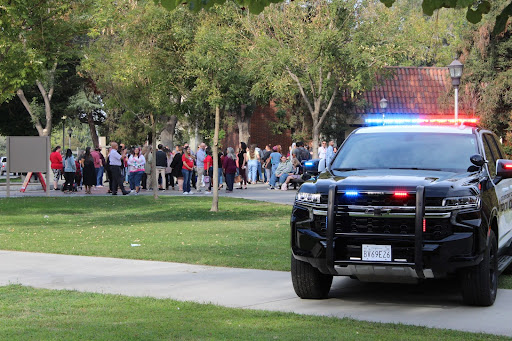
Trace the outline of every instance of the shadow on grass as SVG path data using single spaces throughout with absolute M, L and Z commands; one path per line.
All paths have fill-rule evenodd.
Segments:
M 25 225 L 45 223 L 51 223 L 53 227 L 67 226 L 79 222 L 96 225 L 117 224 L 184 222 L 198 221 L 202 222 L 231 221 L 260 221 L 277 217 L 288 218 L 291 213 L 291 206 L 281 205 L 228 198 L 222 198 L 219 207 L 219 212 L 210 212 L 211 198 L 176 198 L 166 197 L 156 201 L 152 198 L 146 197 L 142 198 L 138 197 L 120 201 L 116 198 L 102 197 L 100 198 L 40 198 L 29 198 L 34 200 L 15 201 L 11 200 L 4 202 L 0 211 L 0 215 L 5 218 L 4 223 L 14 223 L 18 225 Z

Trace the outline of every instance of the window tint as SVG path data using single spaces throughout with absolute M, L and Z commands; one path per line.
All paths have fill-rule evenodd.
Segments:
M 493 179 L 496 175 L 496 162 L 499 157 L 499 151 L 496 146 L 492 135 L 486 134 L 484 134 L 483 137 L 484 147 L 486 160 L 488 161 L 488 167 L 490 174 L 490 175 Z

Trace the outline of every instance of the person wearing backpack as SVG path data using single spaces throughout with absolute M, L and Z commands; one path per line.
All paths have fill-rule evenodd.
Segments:
M 298 147 L 292 151 L 292 155 L 300 162 L 305 161 L 311 159 L 311 155 L 307 149 L 305 147 L 304 149 L 304 144 L 301 140 L 296 143 L 296 147 Z

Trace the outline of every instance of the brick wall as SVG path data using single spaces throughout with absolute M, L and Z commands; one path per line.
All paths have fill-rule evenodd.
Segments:
M 270 122 L 276 122 L 277 118 L 275 115 L 276 109 L 274 104 L 272 101 L 269 105 L 262 107 L 258 107 L 252 115 L 249 129 L 251 137 L 250 138 L 249 144 L 256 144 L 263 149 L 266 144 L 270 144 L 273 146 L 279 144 L 282 146 L 283 150 L 288 150 L 288 146 L 290 146 L 292 142 L 291 137 L 291 131 L 286 131 L 285 133 L 276 135 L 272 133 Z M 226 131 L 226 137 L 221 141 L 223 149 L 230 147 L 238 148 L 239 142 L 239 137 L 237 125 L 235 124 L 232 128 Z

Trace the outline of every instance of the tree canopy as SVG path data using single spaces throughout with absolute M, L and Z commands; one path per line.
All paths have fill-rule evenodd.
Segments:
M 489 13 L 492 4 L 500 3 L 500 0 L 489 1 L 485 0 L 423 0 L 421 5 L 423 12 L 427 15 L 432 16 L 436 10 L 443 8 L 456 9 L 466 9 L 466 17 L 468 21 L 474 24 L 479 23 L 482 19 L 484 15 Z M 198 12 L 202 9 L 208 9 L 212 7 L 216 4 L 224 4 L 227 0 L 153 0 L 169 10 L 172 10 L 180 6 L 187 6 L 190 10 Z M 285 2 L 285 0 L 231 0 L 243 9 L 247 8 L 253 14 L 259 14 L 268 6 L 273 3 Z M 504 31 L 508 20 L 512 15 L 512 1 L 495 14 L 493 33 L 495 36 Z M 398 0 L 379 0 L 389 8 Z

